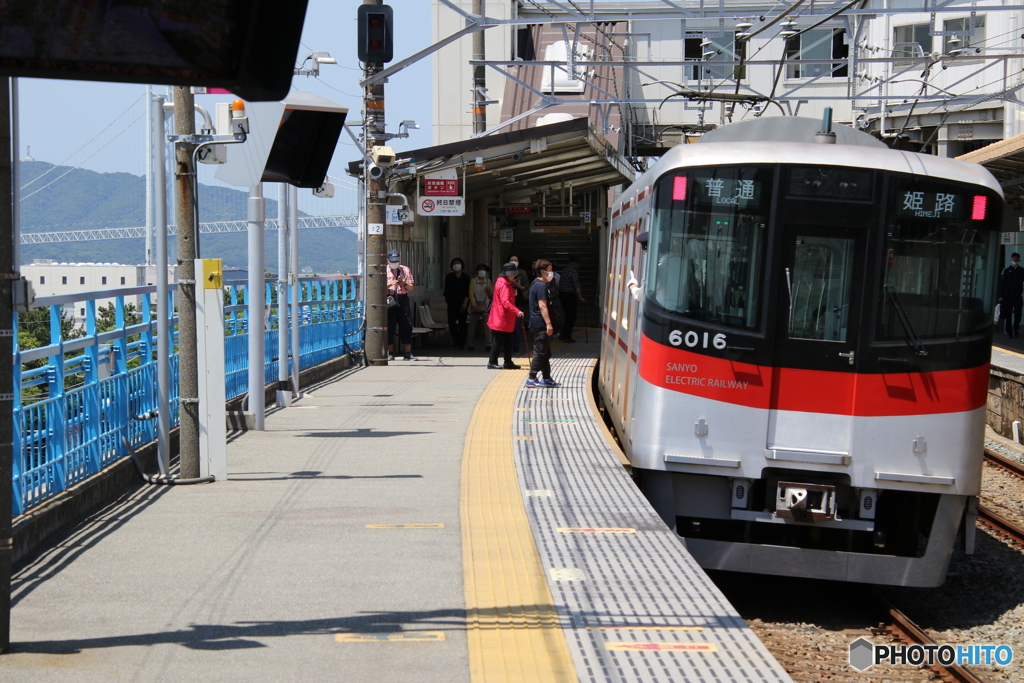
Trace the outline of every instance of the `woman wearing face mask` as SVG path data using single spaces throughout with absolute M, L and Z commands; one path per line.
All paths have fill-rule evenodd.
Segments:
M 468 350 L 473 351 L 478 323 L 483 323 L 487 347 L 489 351 L 492 344 L 492 333 L 487 324 L 487 317 L 494 292 L 494 288 L 489 277 L 489 269 L 485 264 L 481 263 L 475 267 L 475 277 L 471 279 L 469 289 L 469 305 Z
M 554 280 L 553 266 L 549 260 L 541 259 L 536 264 L 537 279 L 531 284 L 529 292 L 529 327 L 533 337 L 533 356 L 531 361 L 529 378 L 526 383 L 525 387 L 560 387 L 560 383 L 554 381 L 551 375 L 550 360 L 550 338 L 554 333 L 549 305 L 549 286 Z M 542 376 L 539 380 L 538 375 Z
M 451 272 L 445 278 L 443 293 L 447 306 L 449 331 L 452 339 L 453 348 L 464 349 L 466 340 L 467 313 L 470 303 L 469 293 L 471 277 L 464 270 L 464 264 L 461 258 L 455 257 L 450 263 Z
M 491 348 L 488 369 L 521 369 L 511 359 L 511 335 L 515 327 L 515 322 L 524 316 L 523 312 L 515 305 L 515 296 L 512 281 L 517 275 L 517 267 L 511 263 L 506 263 L 495 285 L 495 294 L 487 322 L 489 328 L 493 330 L 494 340 Z M 497 364 L 499 350 L 503 353 L 504 365 Z
M 404 350 L 404 360 L 414 361 L 418 359 L 411 354 L 412 332 L 411 303 L 408 294 L 413 290 L 414 282 L 410 268 L 400 264 L 400 256 L 398 250 L 390 250 L 387 255 L 388 263 L 386 268 L 387 282 L 387 292 L 390 297 L 394 297 L 396 305 L 388 307 L 388 360 L 394 360 L 393 339 L 397 331 Z

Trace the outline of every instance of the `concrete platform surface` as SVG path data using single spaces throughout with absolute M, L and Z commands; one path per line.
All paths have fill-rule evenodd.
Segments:
M 464 436 L 477 399 L 496 374 L 481 357 L 426 357 L 415 363 L 395 361 L 389 367 L 353 369 L 319 384 L 293 407 L 268 414 L 267 431 L 243 433 L 228 445 L 229 478 L 226 482 L 190 487 L 142 488 L 77 525 L 55 544 L 18 565 L 13 583 L 12 654 L 0 658 L 0 681 L 196 681 L 273 680 L 402 681 L 459 681 L 468 680 L 459 506 L 460 472 Z M 336 640 L 338 633 L 362 634 L 353 642 Z M 368 525 L 415 525 L 401 529 Z

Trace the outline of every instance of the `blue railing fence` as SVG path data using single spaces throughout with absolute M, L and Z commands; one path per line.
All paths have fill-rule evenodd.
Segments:
M 15 335 L 14 347 L 14 407 L 13 514 L 20 515 L 126 455 L 122 436 L 135 448 L 155 440 L 156 421 L 137 420 L 133 417 L 158 409 L 156 287 L 148 286 L 67 294 L 36 299 L 35 307 L 49 307 L 49 345 L 22 350 Z M 264 378 L 267 383 L 278 378 L 278 325 L 289 320 L 291 300 L 298 295 L 300 333 L 299 371 L 362 349 L 363 307 L 358 290 L 359 276 L 307 277 L 288 287 L 286 305 L 278 307 L 276 281 L 265 282 L 267 306 L 259 323 L 265 336 Z M 248 388 L 248 284 L 244 281 L 225 281 L 225 387 L 228 400 L 244 394 Z M 173 304 L 176 285 L 170 285 L 168 295 L 169 327 L 171 331 L 169 396 L 172 428 L 178 424 L 178 365 L 176 327 Z M 85 309 L 84 325 L 76 330 L 77 338 L 62 332 L 62 311 L 69 305 Z M 113 300 L 114 329 L 97 330 L 98 301 Z

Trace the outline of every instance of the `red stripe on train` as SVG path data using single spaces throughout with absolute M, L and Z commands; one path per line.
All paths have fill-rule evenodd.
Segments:
M 735 362 L 662 345 L 641 334 L 639 373 L 647 381 L 662 388 L 719 401 L 756 408 L 857 416 L 896 416 L 938 414 L 970 411 L 986 405 L 990 370 L 988 364 L 969 369 L 919 373 L 859 374 L 787 368 L 775 368 Z

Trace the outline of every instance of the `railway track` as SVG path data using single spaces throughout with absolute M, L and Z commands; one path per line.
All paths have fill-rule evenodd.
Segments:
M 987 527 L 1011 539 L 1019 546 L 1024 548 L 1024 524 L 1018 519 L 1011 519 L 1013 512 L 1020 509 L 1020 503 L 1024 498 L 1024 465 L 986 448 L 985 453 L 985 461 L 1002 472 L 1009 473 L 1020 490 L 1021 495 L 1014 500 L 1015 509 L 1004 505 L 1000 510 L 996 510 L 992 505 L 978 504 L 978 520 Z M 983 489 L 983 499 L 986 493 Z

